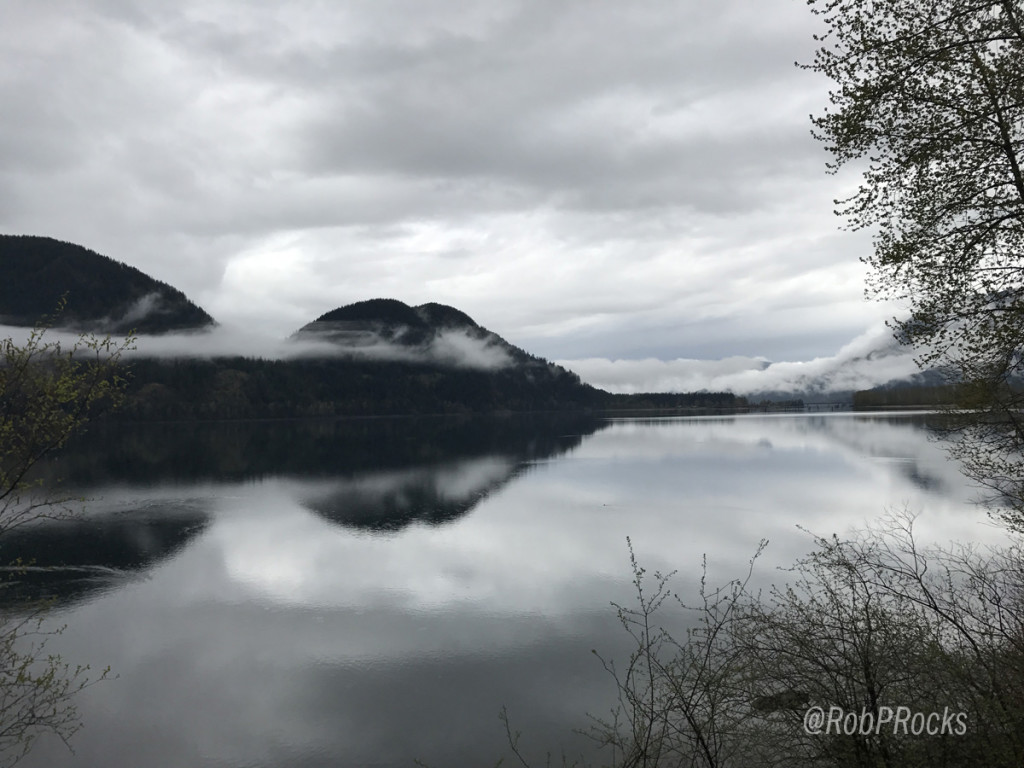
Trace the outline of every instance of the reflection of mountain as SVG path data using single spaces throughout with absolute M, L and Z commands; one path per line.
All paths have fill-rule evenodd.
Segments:
M 88 495 L 92 488 L 116 485 L 144 486 L 171 483 L 221 482 L 276 477 L 314 478 L 317 490 L 303 499 L 305 506 L 334 522 L 375 530 L 398 529 L 415 520 L 435 523 L 456 519 L 471 510 L 479 500 L 510 481 L 528 462 L 550 458 L 575 448 L 587 436 L 605 427 L 608 421 L 590 414 L 508 414 L 483 417 L 436 417 L 309 421 L 120 425 L 100 426 L 73 444 L 44 469 L 48 479 L 62 478 L 66 485 Z
M 60 602 L 72 602 L 150 568 L 177 552 L 206 526 L 207 514 L 197 507 L 151 505 L 143 509 L 95 518 L 79 518 L 41 523 L 14 529 L 3 534 L 0 558 L 6 565 L 20 560 L 23 570 L 11 567 L 7 569 L 8 578 L 0 592 L 0 605 L 10 606 L 53 597 Z
M 868 456 L 891 463 L 903 476 L 920 489 L 934 493 L 941 492 L 948 487 L 948 481 L 938 473 L 938 467 L 945 467 L 945 461 L 935 467 L 929 468 L 920 453 L 920 442 L 914 437 L 913 432 L 925 432 L 931 440 L 943 435 L 944 419 L 933 414 L 922 414 L 907 417 L 897 426 L 891 423 L 887 417 L 847 419 L 832 419 L 817 417 L 808 420 L 808 424 L 825 433 L 837 443 L 844 446 L 858 454 Z M 904 450 L 904 455 L 894 455 L 894 451 Z
M 148 485 L 171 482 L 243 480 L 274 476 L 313 477 L 351 477 L 367 471 L 387 471 L 408 469 L 492 456 L 511 457 L 517 461 L 554 456 L 577 446 L 583 437 L 602 429 L 608 422 L 597 416 L 583 413 L 557 414 L 544 413 L 459 417 L 412 417 L 369 419 L 98 425 L 69 446 L 44 469 L 47 477 L 81 489 L 109 485 Z
M 305 506 L 328 520 L 347 526 L 376 531 L 398 530 L 413 522 L 438 524 L 452 521 L 467 513 L 483 499 L 508 482 L 522 471 L 523 465 L 509 457 L 490 457 L 433 467 L 392 473 L 382 473 L 339 482 L 329 489 L 305 500 Z
M 948 482 L 943 478 L 922 467 L 915 458 L 904 458 L 893 462 L 901 474 L 915 486 L 924 491 L 940 495 L 948 486 Z

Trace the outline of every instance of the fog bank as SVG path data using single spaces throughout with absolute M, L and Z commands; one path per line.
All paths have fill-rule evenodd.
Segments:
M 615 393 L 662 392 L 727 391 L 742 395 L 755 395 L 762 392 L 831 392 L 866 389 L 907 377 L 919 371 L 912 350 L 896 344 L 889 329 L 880 323 L 843 346 L 835 355 L 804 361 L 773 362 L 761 357 L 730 357 L 717 360 L 672 359 L 613 360 L 602 358 L 556 361 L 579 374 L 587 383 Z

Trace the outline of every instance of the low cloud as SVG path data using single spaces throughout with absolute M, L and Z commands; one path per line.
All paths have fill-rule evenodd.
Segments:
M 478 338 L 459 330 L 445 330 L 422 345 L 413 346 L 391 343 L 379 338 L 359 345 L 347 346 L 309 334 L 298 338 L 274 339 L 231 326 L 218 326 L 212 329 L 159 335 L 139 335 L 127 356 L 170 358 L 193 357 L 197 358 L 240 357 L 271 359 L 289 359 L 301 357 L 348 357 L 358 359 L 403 361 L 492 370 L 508 366 L 513 362 L 506 349 L 492 338 Z M 46 332 L 44 342 L 58 341 L 67 349 L 81 337 L 72 331 L 54 329 Z M 0 326 L 0 338 L 9 337 L 17 344 L 25 344 L 32 329 L 23 327 Z
M 601 358 L 557 361 L 562 365 L 579 374 L 583 380 L 595 386 L 617 393 L 660 392 L 727 391 L 742 395 L 779 391 L 786 392 L 832 392 L 866 389 L 909 376 L 919 371 L 911 349 L 897 345 L 887 327 L 881 325 L 872 328 L 842 347 L 835 355 L 799 362 L 772 362 L 760 357 L 730 357 L 718 360 L 674 359 L 613 360 Z
M 494 335 L 479 336 L 467 330 L 451 329 L 441 331 L 419 344 L 400 343 L 407 331 L 416 332 L 407 328 L 392 329 L 387 336 L 361 326 L 359 330 L 339 333 L 336 323 L 330 323 L 325 331 L 302 331 L 287 342 L 296 350 L 285 356 L 350 357 L 360 359 L 389 360 L 428 363 L 459 367 L 494 369 L 506 367 L 513 362 L 503 343 Z
M 447 331 L 438 335 L 429 348 L 429 353 L 437 362 L 449 362 L 458 366 L 492 369 L 506 367 L 513 362 L 507 351 L 499 344 L 487 339 L 481 339 L 459 331 Z
M 162 311 L 163 299 L 159 292 L 154 291 L 143 296 L 133 303 L 119 320 L 110 324 L 113 326 L 128 326 L 153 313 Z
M 153 313 L 162 311 L 163 299 L 159 292 L 153 291 L 139 298 L 126 310 L 122 316 L 113 318 L 109 317 L 103 319 L 98 323 L 99 327 L 128 327 Z
M 772 362 L 762 357 L 734 356 L 716 360 L 686 359 L 620 359 L 592 358 L 555 361 L 580 375 L 585 382 L 614 393 L 724 391 L 745 395 L 767 392 L 832 392 L 866 389 L 918 373 L 913 350 L 897 345 L 887 327 L 880 324 L 850 341 L 835 354 L 806 361 Z M 493 370 L 515 364 L 505 347 L 493 337 L 480 338 L 461 330 L 445 330 L 421 345 L 404 345 L 386 341 L 378 336 L 348 346 L 310 333 L 288 339 L 273 339 L 231 326 L 219 326 L 209 330 L 153 336 L 139 336 L 130 355 L 144 357 L 191 357 L 206 358 L 238 356 L 271 359 L 306 357 L 349 357 L 357 359 L 408 361 Z M 0 326 L 0 337 L 9 336 L 19 343 L 26 341 L 30 329 Z M 57 330 L 47 332 L 46 339 L 70 345 L 79 337 L 75 334 Z

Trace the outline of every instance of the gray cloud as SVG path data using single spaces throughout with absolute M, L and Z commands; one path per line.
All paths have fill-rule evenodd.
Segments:
M 861 302 L 866 238 L 836 233 L 831 200 L 849 191 L 855 177 L 824 175 L 824 154 L 810 136 L 806 115 L 825 105 L 825 84 L 792 64 L 811 57 L 816 22 L 800 3 L 766 0 L 755 13 L 741 0 L 708 3 L 506 0 L 470 5 L 449 0 L 376 0 L 340 4 L 313 0 L 267 6 L 232 0 L 159 4 L 127 0 L 11 1 L 4 5 L 0 52 L 10 64 L 0 82 L 0 231 L 49 235 L 83 244 L 179 287 L 223 322 L 279 338 L 328 308 L 376 296 L 451 304 L 537 354 L 562 357 L 822 356 L 890 310 Z
M 918 370 L 912 350 L 895 345 L 888 328 L 876 326 L 841 348 L 836 354 L 799 362 L 772 362 L 764 358 L 736 356 L 715 360 L 676 359 L 672 360 L 650 359 L 616 360 L 596 358 L 560 361 L 561 365 L 575 371 L 587 382 L 610 391 L 623 393 L 652 392 L 729 391 L 744 395 L 770 391 L 799 392 L 809 391 L 828 392 L 866 389 L 910 376 Z

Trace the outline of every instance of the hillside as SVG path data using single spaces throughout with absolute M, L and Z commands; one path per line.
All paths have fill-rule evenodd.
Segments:
M 138 333 L 153 334 L 201 329 L 215 324 L 212 317 L 186 297 L 181 291 L 151 277 L 135 268 L 77 245 L 46 237 L 0 235 L 0 324 L 30 327 L 54 313 L 62 296 L 66 295 L 66 306 L 56 325 L 67 328 L 105 333 L 125 333 L 132 330 Z
M 615 396 L 582 382 L 577 374 L 516 347 L 455 308 L 433 303 L 412 307 L 394 299 L 371 299 L 328 311 L 293 334 L 294 356 L 284 361 L 229 357 L 211 359 L 137 360 L 132 363 L 133 379 L 123 417 L 145 420 L 166 419 L 325 417 L 376 415 L 478 413 L 514 411 L 646 408 L 730 408 L 740 403 L 734 395 L 718 393 Z
M 563 368 L 528 353 L 475 322 L 469 315 L 453 307 L 436 303 L 429 303 L 413 307 L 393 299 L 376 298 L 343 306 L 322 315 L 293 334 L 291 340 L 320 343 L 320 352 L 369 359 L 388 359 L 493 370 L 514 365 L 528 367 L 535 375 L 576 376 Z
M 193 355 L 161 357 L 149 351 L 143 339 L 128 364 L 130 381 L 126 403 L 117 418 L 132 420 L 179 420 L 358 416 L 373 415 L 479 413 L 511 411 L 647 408 L 728 408 L 740 403 L 733 395 L 719 393 L 625 396 L 608 393 L 582 382 L 577 374 L 515 346 L 456 308 L 432 302 L 412 307 L 398 300 L 377 298 L 337 307 L 292 333 L 286 359 L 249 358 L 230 351 L 222 356 L 203 355 L 197 343 Z M 129 266 L 76 245 L 45 237 L 0 236 L 0 324 L 31 326 L 54 311 L 62 295 L 67 295 L 66 309 L 56 323 L 58 327 L 97 332 L 159 334 L 204 329 L 214 324 L 213 319 L 176 289 Z
M 412 307 L 392 299 L 370 299 L 327 312 L 292 335 L 292 353 L 285 359 L 265 359 L 239 356 L 162 358 L 147 356 L 144 342 L 129 364 L 130 382 L 127 401 L 118 418 L 148 420 L 276 418 L 588 409 L 601 407 L 608 394 L 580 381 L 575 373 L 521 350 L 480 325 L 460 310 L 435 303 Z

